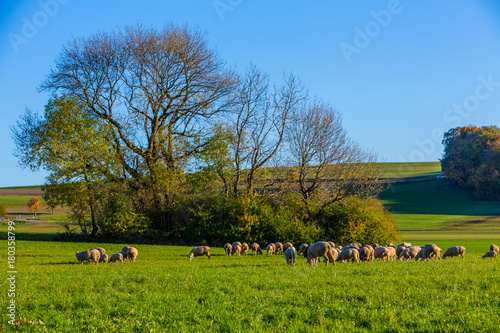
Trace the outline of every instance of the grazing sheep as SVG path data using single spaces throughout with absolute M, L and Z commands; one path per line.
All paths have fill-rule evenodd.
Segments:
M 77 260 L 81 262 L 82 266 L 84 261 L 91 261 L 96 265 L 97 265 L 101 254 L 98 250 L 94 249 L 80 252 L 76 252 L 76 256 Z
M 234 248 L 235 246 L 239 245 L 241 249 L 242 244 L 238 241 L 236 241 L 232 243 L 232 247 Z
M 490 251 L 486 253 L 486 254 L 482 256 L 482 258 L 486 258 L 491 257 L 496 259 L 497 257 L 497 252 L 493 250 Z
M 354 248 L 359 249 L 363 246 L 359 243 L 352 243 L 347 245 L 346 244 L 343 248 L 343 249 L 350 248 Z
M 490 251 L 494 251 L 498 253 L 499 251 L 499 247 L 497 245 L 493 244 L 491 244 L 490 247 Z
M 336 247 L 334 242 L 330 241 L 327 242 L 330 244 L 331 248 L 335 248 Z
M 122 250 L 120 253 L 122 254 L 124 262 L 126 260 L 127 260 L 128 257 L 127 252 Z M 130 248 L 129 246 L 127 249 L 128 252 L 128 248 Z
M 421 247 L 419 246 L 409 246 L 411 247 L 407 247 L 399 254 L 397 259 L 400 260 L 414 260 L 419 252 L 421 251 Z
M 391 246 L 386 247 L 387 250 L 387 254 L 388 260 L 396 260 L 396 248 Z
M 227 256 L 231 256 L 232 246 L 230 243 L 226 243 L 225 245 L 224 243 L 224 249 L 226 253 Z
M 307 247 L 304 251 L 304 255 L 307 259 L 307 263 L 312 265 L 317 266 L 317 258 L 323 257 L 326 267 L 331 260 L 335 266 L 335 262 L 333 259 L 330 245 L 325 242 L 317 242 Z
M 338 256 L 337 261 L 341 262 L 342 261 L 347 261 L 351 260 L 353 262 L 359 262 L 360 260 L 359 250 L 358 250 L 355 248 L 350 248 L 343 250 Z
M 124 261 L 122 252 L 120 252 L 112 255 L 109 259 L 108 263 L 118 262 L 122 262 Z
M 262 251 L 259 244 L 255 243 L 252 243 L 250 247 L 253 253 L 259 255 L 259 254 L 262 255 Z
M 379 259 L 382 261 L 384 261 L 387 257 L 388 259 L 388 251 L 386 247 L 378 247 L 374 249 L 374 259 Z
M 270 256 L 274 254 L 275 250 L 275 245 L 273 243 L 269 243 L 271 244 L 268 244 L 266 248 L 267 252 L 267 256 L 268 255 Z
M 130 261 L 134 262 L 138 255 L 138 250 L 134 247 L 130 247 L 127 251 L 127 257 Z
M 401 253 L 402 253 L 405 248 L 407 248 L 407 247 L 401 244 L 396 248 L 396 255 L 399 257 Z
M 425 260 L 424 251 L 424 247 L 422 246 L 419 251 L 415 257 L 415 259 L 416 261 Z
M 131 246 L 125 246 L 123 247 L 121 252 L 127 253 L 127 252 L 130 247 Z
M 101 254 L 99 260 L 99 262 L 102 262 L 107 263 L 108 261 L 108 255 L 106 254 Z
M 281 252 L 282 254 L 283 252 L 283 244 L 279 242 L 275 242 L 277 243 L 274 243 L 275 247 L 275 253 L 278 254 Z
M 464 257 L 466 249 L 466 248 L 462 246 L 454 246 L 456 247 L 451 247 L 447 249 L 444 253 L 442 257 L 442 259 L 446 259 L 444 258 L 449 257 L 453 258 L 455 256 L 462 256 L 463 259 Z
M 287 264 L 291 265 L 295 265 L 295 249 L 292 247 L 288 247 L 284 252 L 285 257 Z
M 209 260 L 210 258 L 211 260 L 210 253 L 210 248 L 207 246 L 197 246 L 199 247 L 194 247 L 191 251 L 189 255 L 189 259 L 192 260 L 193 257 L 195 257 L 207 255 Z
M 287 250 L 289 248 L 293 248 L 293 244 L 291 242 L 287 242 L 283 244 L 283 252 Z
M 378 243 L 374 243 L 369 245 L 372 246 L 373 249 L 375 249 L 379 247 L 380 247 Z
M 440 254 L 440 253 L 442 250 L 434 244 L 426 244 L 424 247 L 424 260 L 428 260 L 427 259 L 431 260 L 435 258 L 437 259 L 435 260 L 441 259 Z
M 94 249 L 99 251 L 100 253 L 100 255 L 107 253 L 106 252 L 104 248 L 98 247 L 90 250 L 94 250 Z
M 396 247 L 393 243 L 389 243 L 386 247 L 391 247 L 396 248 Z
M 298 255 L 303 256 L 304 256 L 304 252 L 305 248 L 309 245 L 305 243 L 303 244 L 302 244 L 299 246 Z
M 410 243 L 404 242 L 400 244 L 397 246 L 402 246 L 406 248 L 407 247 L 409 247 L 413 245 Z
M 374 259 L 374 250 L 370 245 L 366 245 L 359 249 L 359 257 L 361 261 L 373 261 Z
M 241 253 L 245 255 L 247 255 L 247 253 L 249 249 L 249 247 L 247 243 L 242 243 L 241 248 Z
M 231 254 L 234 256 L 240 256 L 242 247 L 240 246 L 242 245 L 235 244 L 232 246 L 232 250 Z

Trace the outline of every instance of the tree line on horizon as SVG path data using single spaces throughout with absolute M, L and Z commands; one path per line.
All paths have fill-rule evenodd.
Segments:
M 200 30 L 171 24 L 160 29 L 132 26 L 71 40 L 63 49 L 40 89 L 52 94 L 42 114 L 28 110 L 20 117 L 12 133 L 20 166 L 34 170 L 42 168 L 50 172 L 44 187 L 48 206 L 70 206 L 83 233 L 93 237 L 142 237 L 150 241 L 190 242 L 207 243 L 238 239 L 263 242 L 269 239 L 284 239 L 297 242 L 310 242 L 321 237 L 347 242 L 351 240 L 382 243 L 399 239 L 391 216 L 374 197 L 383 187 L 379 181 L 384 167 L 373 153 L 363 149 L 346 134 L 339 111 L 319 98 L 310 96 L 298 77 L 285 73 L 280 83 L 272 84 L 269 76 L 252 64 L 242 73 L 230 68 L 208 44 L 205 35 Z

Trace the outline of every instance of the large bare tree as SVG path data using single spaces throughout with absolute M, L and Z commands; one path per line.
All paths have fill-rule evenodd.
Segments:
M 206 144 L 208 123 L 228 107 L 236 79 L 235 73 L 227 68 L 216 52 L 208 47 L 204 34 L 195 29 L 171 24 L 161 29 L 147 28 L 140 25 L 118 29 L 109 33 L 101 32 L 91 37 L 74 39 L 64 47 L 53 69 L 41 86 L 42 90 L 55 93 L 60 92 L 77 100 L 88 107 L 94 115 L 110 126 L 113 151 L 126 176 L 134 180 L 127 183 L 140 193 L 144 193 L 142 206 L 153 212 L 157 227 L 167 230 L 169 226 L 168 209 L 178 188 L 177 176 L 186 160 L 200 152 Z
M 269 164 L 280 148 L 284 138 L 289 116 L 294 109 L 304 98 L 303 87 L 299 80 L 293 75 L 284 76 L 282 85 L 271 89 L 269 85 L 269 76 L 261 72 L 255 65 L 251 65 L 241 80 L 237 90 L 234 107 L 235 116 L 233 126 L 232 159 L 234 164 L 233 195 L 237 196 L 240 184 L 244 181 L 247 194 L 254 192 L 254 183 L 258 170 Z
M 310 214 L 314 208 L 323 208 L 349 195 L 369 195 L 377 192 L 381 187 L 379 180 L 383 171 L 383 165 L 377 162 L 375 155 L 362 149 L 350 139 L 342 125 L 341 115 L 332 107 L 326 103 L 319 100 L 308 100 L 295 110 L 287 127 L 286 141 L 295 182 L 291 182 L 293 190 L 299 193 Z

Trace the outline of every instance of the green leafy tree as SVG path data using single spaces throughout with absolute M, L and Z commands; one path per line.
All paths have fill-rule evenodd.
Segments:
M 58 205 L 68 205 L 81 213 L 79 216 L 84 217 L 86 213 L 90 213 L 92 230 L 90 235 L 95 236 L 98 230 L 95 218 L 95 214 L 98 203 L 99 193 L 107 181 L 118 181 L 121 177 L 121 172 L 117 167 L 109 140 L 109 132 L 103 123 L 73 98 L 63 97 L 51 98 L 45 109 L 43 116 L 39 116 L 29 110 L 18 120 L 17 125 L 13 130 L 13 135 L 16 145 L 16 155 L 21 166 L 33 169 L 42 168 L 50 172 L 44 187 L 46 193 L 45 198 L 51 207 Z

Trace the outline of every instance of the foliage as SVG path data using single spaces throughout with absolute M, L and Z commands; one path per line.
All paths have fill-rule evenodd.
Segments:
M 36 217 L 36 213 L 41 207 L 41 201 L 37 198 L 33 198 L 29 200 L 27 205 L 30 210 L 30 212 L 35 214 Z
M 445 133 L 443 141 L 445 148 L 444 156 L 441 161 L 443 172 L 446 176 L 454 181 L 460 186 L 467 189 L 475 191 L 476 196 L 481 199 L 496 200 L 500 200 L 500 129 L 495 126 L 474 127 L 473 126 L 454 128 Z
M 124 194 L 117 191 L 110 191 L 105 197 L 104 201 L 97 214 L 97 224 L 99 229 L 99 233 L 103 235 L 107 239 L 135 239 L 141 236 L 146 231 L 149 226 L 149 220 L 141 214 L 136 213 L 133 207 L 130 203 L 128 199 Z
M 0 217 L 6 217 L 7 213 L 6 207 L 1 203 L 0 204 Z
M 358 242 L 362 244 L 369 244 L 373 243 L 386 244 L 391 242 L 395 243 L 401 240 L 401 236 L 397 231 L 392 217 L 388 211 L 384 208 L 380 200 L 373 198 L 362 199 L 357 197 L 349 197 L 332 205 L 327 207 L 318 213 L 316 217 L 316 221 L 324 230 L 324 239 L 331 239 L 340 244 L 346 244 L 354 242 Z
M 303 222 L 295 217 L 291 210 L 278 206 L 265 197 L 259 196 L 246 195 L 239 198 L 218 196 L 211 196 L 202 201 L 197 197 L 191 203 L 185 202 L 190 209 L 189 223 L 185 231 L 184 238 L 188 243 L 221 244 L 238 240 L 250 243 L 256 242 L 264 246 L 270 242 L 284 242 L 289 241 L 297 244 L 305 242 L 309 243 L 317 240 L 320 231 L 312 225 Z M 185 205 L 182 210 L 187 210 Z

